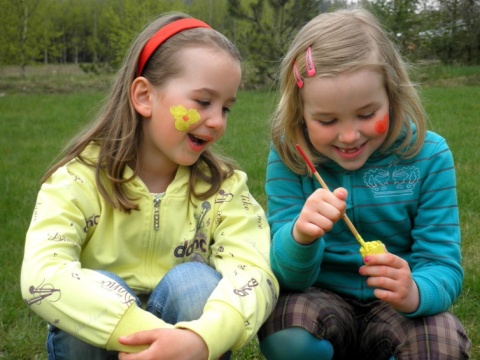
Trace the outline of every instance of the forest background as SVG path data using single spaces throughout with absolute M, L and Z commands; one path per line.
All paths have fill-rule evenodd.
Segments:
M 185 12 L 206 22 L 232 40 L 239 48 L 245 61 L 244 89 L 262 88 L 271 84 L 275 77 L 276 65 L 299 28 L 320 12 L 353 5 L 352 0 L 138 0 L 0 0 L 2 19 L 0 23 L 0 73 L 6 65 L 16 65 L 21 76 L 26 76 L 27 66 L 38 64 L 78 64 L 86 72 L 99 73 L 112 72 L 117 69 L 131 41 L 146 24 L 160 13 L 174 10 Z M 360 0 L 359 4 L 372 10 L 397 41 L 405 56 L 411 61 L 441 62 L 445 64 L 480 65 L 480 0 L 384 0 L 374 1 Z

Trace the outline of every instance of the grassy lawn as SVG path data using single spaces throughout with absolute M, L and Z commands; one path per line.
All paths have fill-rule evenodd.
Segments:
M 480 269 L 478 265 L 480 261 L 480 248 L 477 243 L 480 232 L 480 189 L 477 178 L 480 168 L 478 161 L 480 157 L 480 150 L 476 139 L 480 133 L 480 105 L 478 98 L 480 87 L 460 87 L 458 88 L 431 88 L 425 91 L 425 104 L 431 118 L 431 128 L 446 138 L 453 152 L 457 174 L 458 194 L 462 235 L 462 242 L 463 264 L 465 275 L 463 293 L 453 307 L 452 312 L 460 318 L 466 329 L 472 341 L 472 359 L 480 359 Z
M 44 348 L 46 324 L 23 304 L 19 288 L 20 267 L 22 259 L 25 233 L 29 224 L 41 176 L 68 139 L 80 129 L 93 116 L 104 92 L 86 92 L 43 95 L 34 93 L 11 95 L 7 93 L 0 97 L 0 172 L 1 226 L 0 281 L 0 359 L 46 359 Z M 475 243 L 480 232 L 480 194 L 477 178 L 479 171 L 480 148 L 477 144 L 480 124 L 479 86 L 435 87 L 425 88 L 422 93 L 430 119 L 430 128 L 446 138 L 453 152 L 456 163 L 463 243 L 463 265 L 466 273 L 463 293 L 452 309 L 465 326 L 473 343 L 472 359 L 480 359 L 480 270 L 478 265 L 480 258 L 480 249 Z M 226 154 L 231 155 L 248 174 L 252 193 L 265 206 L 263 186 L 268 148 L 268 131 L 266 121 L 274 106 L 273 94 L 259 91 L 240 92 L 238 101 L 231 114 L 226 135 L 217 146 Z M 235 359 L 262 359 L 257 342 L 253 343 L 233 355 Z

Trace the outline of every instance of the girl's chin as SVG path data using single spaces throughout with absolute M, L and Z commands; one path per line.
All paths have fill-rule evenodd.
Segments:
M 366 161 L 367 160 L 362 157 L 358 157 L 353 159 L 346 159 L 343 157 L 338 156 L 338 154 L 335 154 L 335 156 L 329 158 L 332 160 L 344 169 L 348 171 L 354 171 L 359 169 L 364 165 Z
M 342 163 L 338 163 L 342 168 L 348 171 L 355 171 L 361 168 L 364 164 L 364 162 L 360 163 L 362 164 L 354 163 L 340 162 Z
M 201 153 L 193 153 L 195 154 L 190 154 L 186 156 L 185 155 L 178 159 L 178 164 L 184 166 L 190 166 L 197 162 L 200 157 Z

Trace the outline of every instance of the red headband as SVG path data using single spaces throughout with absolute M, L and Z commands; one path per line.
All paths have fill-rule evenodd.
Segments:
M 188 29 L 197 28 L 211 28 L 210 26 L 202 21 L 192 18 L 184 18 L 168 24 L 157 31 L 152 37 L 146 44 L 142 50 L 139 58 L 138 65 L 137 76 L 141 75 L 144 67 L 147 62 L 157 48 L 165 41 L 177 33 Z

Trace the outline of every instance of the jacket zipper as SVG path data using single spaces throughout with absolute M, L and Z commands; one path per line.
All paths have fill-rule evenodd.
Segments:
M 153 198 L 154 212 L 154 230 L 157 231 L 159 230 L 159 220 L 160 216 L 159 213 L 159 208 L 161 201 L 161 195 L 156 195 L 154 199 Z

